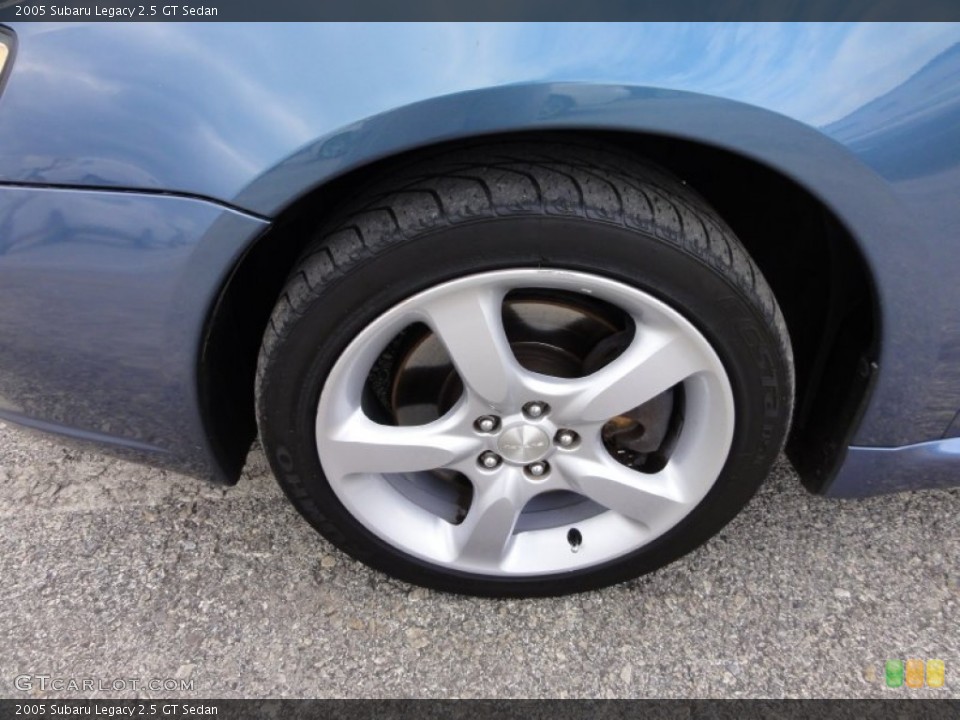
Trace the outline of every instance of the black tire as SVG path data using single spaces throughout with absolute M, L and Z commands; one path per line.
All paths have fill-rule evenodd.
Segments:
M 706 202 L 671 175 L 615 148 L 572 139 L 483 143 L 434 155 L 395 171 L 335 218 L 324 222 L 292 274 L 273 313 L 260 354 L 256 391 L 261 439 L 278 480 L 301 514 L 331 543 L 365 564 L 404 580 L 440 590 L 488 596 L 548 596 L 598 588 L 655 570 L 699 546 L 728 523 L 753 495 L 782 448 L 792 411 L 794 382 L 791 349 L 785 324 L 770 288 L 740 242 Z M 328 373 L 350 341 L 386 309 L 427 288 L 480 270 L 546 266 L 598 274 L 642 290 L 661 299 L 692 322 L 715 349 L 730 379 L 736 411 L 735 431 L 727 461 L 711 490 L 684 520 L 648 544 L 618 559 L 572 573 L 508 577 L 464 573 L 426 562 L 402 552 L 369 531 L 348 512 L 325 478 L 313 433 L 320 393 Z

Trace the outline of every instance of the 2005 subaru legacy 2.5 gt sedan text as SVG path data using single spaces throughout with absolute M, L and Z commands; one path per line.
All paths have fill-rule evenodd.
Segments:
M 960 26 L 946 24 L 656 25 L 387 25 L 37 24 L 3 28 L 3 93 L 0 99 L 0 419 L 84 441 L 124 457 L 233 484 L 257 431 L 281 486 L 308 522 L 345 553 L 401 579 L 445 590 L 486 595 L 548 595 L 596 588 L 653 570 L 705 542 L 748 502 L 784 445 L 810 491 L 843 498 L 960 483 Z

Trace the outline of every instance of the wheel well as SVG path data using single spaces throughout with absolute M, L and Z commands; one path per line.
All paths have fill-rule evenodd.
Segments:
M 871 278 L 852 236 L 826 206 L 787 177 L 747 158 L 710 146 L 661 136 L 592 132 L 589 136 L 626 147 L 670 170 L 707 199 L 738 235 L 768 280 L 784 314 L 792 342 L 797 373 L 797 403 L 787 451 L 808 487 L 818 492 L 842 456 L 868 395 L 879 330 L 877 306 Z M 284 210 L 272 227 L 247 250 L 223 287 L 209 319 L 198 372 L 205 425 L 227 476 L 237 478 L 255 433 L 253 382 L 260 343 L 272 310 L 300 253 L 314 237 L 316 218 L 339 207 L 400 158 L 396 157 L 367 165 L 319 187 Z

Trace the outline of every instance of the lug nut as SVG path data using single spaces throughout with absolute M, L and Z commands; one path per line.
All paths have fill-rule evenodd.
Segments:
M 525 469 L 528 475 L 533 478 L 540 478 L 546 475 L 549 470 L 549 464 L 543 461 L 539 461 L 537 462 L 531 463 L 525 467 Z
M 500 422 L 498 417 L 492 416 L 481 416 L 474 423 L 475 427 L 478 431 L 487 433 L 495 431 L 499 426 Z
M 571 448 L 578 442 L 579 437 L 575 431 L 563 429 L 557 432 L 555 437 L 555 441 L 560 447 L 567 448 Z
M 487 469 L 495 469 L 501 464 L 502 460 L 499 455 L 491 451 L 485 451 L 479 456 L 478 461 L 481 466 Z
M 523 406 L 523 412 L 528 418 L 537 419 L 546 415 L 549 410 L 549 406 L 545 403 L 537 401 L 535 402 L 529 402 Z

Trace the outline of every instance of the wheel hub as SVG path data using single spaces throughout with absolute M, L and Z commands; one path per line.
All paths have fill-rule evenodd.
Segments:
M 521 424 L 510 428 L 504 431 L 498 441 L 499 452 L 506 460 L 518 464 L 527 464 L 541 459 L 547 455 L 551 447 L 550 438 L 544 431 L 529 424 Z

